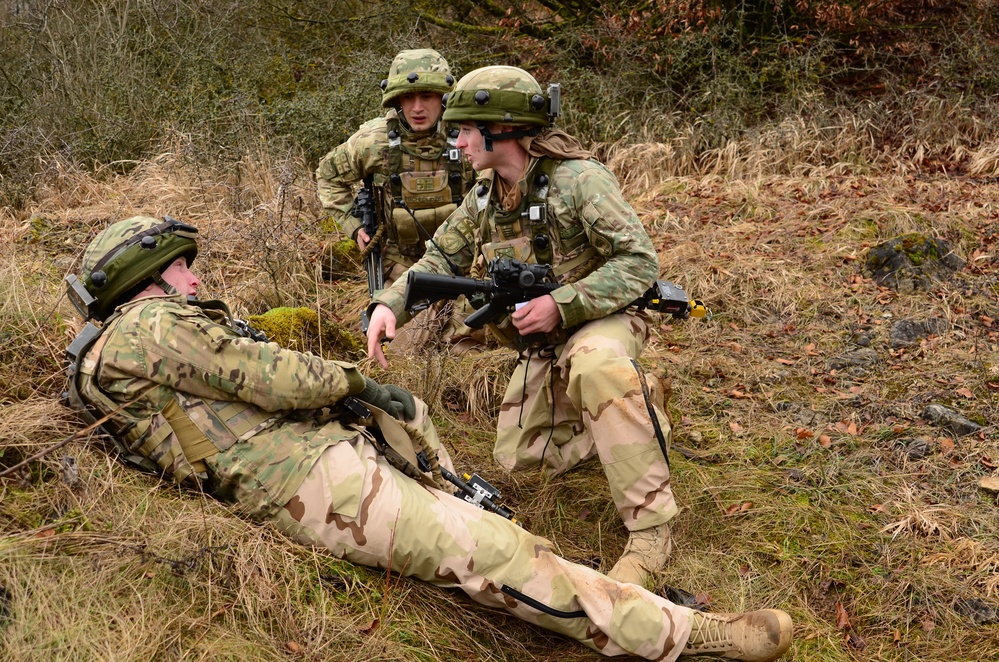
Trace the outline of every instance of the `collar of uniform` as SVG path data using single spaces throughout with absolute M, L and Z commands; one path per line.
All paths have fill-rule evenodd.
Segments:
M 172 294 L 154 295 L 134 299 L 118 306 L 118 310 L 126 310 L 138 305 L 150 303 L 154 301 L 167 301 L 176 303 L 180 305 L 188 305 L 187 296 L 177 293 Z

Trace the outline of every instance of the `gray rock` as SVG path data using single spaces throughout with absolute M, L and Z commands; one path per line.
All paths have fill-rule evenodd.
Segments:
M 933 317 L 923 320 L 906 319 L 897 321 L 891 328 L 889 336 L 889 343 L 891 347 L 896 348 L 905 347 L 917 344 L 920 339 L 933 335 L 941 335 L 949 330 L 949 324 L 944 318 Z
M 940 239 L 921 234 L 915 233 L 898 237 L 874 247 L 869 251 L 864 268 L 871 277 L 880 284 L 901 292 L 926 290 L 947 279 L 955 272 L 963 268 L 965 262 L 953 253 L 949 245 Z
M 976 432 L 983 427 L 948 408 L 938 404 L 930 404 L 925 407 L 921 413 L 920 416 L 938 426 L 946 429 L 958 436 L 964 436 Z
M 916 437 L 918 438 L 899 439 L 896 444 L 902 449 L 905 455 L 911 460 L 916 460 L 924 458 L 932 453 L 932 445 L 930 441 L 923 437 Z

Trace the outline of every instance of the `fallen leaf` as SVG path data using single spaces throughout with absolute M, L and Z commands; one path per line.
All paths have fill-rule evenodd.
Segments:
M 47 528 L 41 530 L 34 534 L 33 538 L 44 538 L 51 537 L 55 535 L 55 529 L 51 528 Z
M 999 493 L 999 477 L 993 476 L 987 476 L 979 479 L 978 484 L 982 489 L 990 492 Z
M 835 606 L 836 616 L 836 626 L 838 629 L 845 630 L 852 627 L 848 614 L 841 602 L 837 602 Z
M 779 358 L 775 360 L 777 361 L 776 362 L 781 364 L 791 366 L 789 365 L 794 365 L 795 361 L 787 359 Z
M 733 504 L 726 509 L 724 513 L 725 516 L 731 516 L 739 512 L 740 506 L 739 504 Z
M 954 450 L 955 446 L 954 441 L 950 438 L 941 437 L 943 438 L 936 438 L 940 445 L 941 449 L 943 453 L 948 453 Z
M 379 627 L 379 619 L 374 619 L 367 625 L 360 628 L 359 627 L 359 631 L 365 634 L 369 634 Z
M 709 605 L 711 602 L 711 598 L 710 594 L 703 593 L 699 593 L 695 595 L 695 604 L 703 606 L 704 605 Z
M 955 391 L 957 394 L 962 396 L 968 399 L 973 399 L 974 397 L 972 392 L 969 388 L 965 387 L 964 388 L 960 388 Z
M 287 641 L 284 646 L 286 650 L 290 653 L 294 654 L 298 653 L 301 649 L 300 645 L 294 641 Z
M 901 642 L 901 634 L 899 629 L 895 629 L 893 633 L 893 643 L 898 644 Z
M 581 521 L 586 521 L 587 517 L 589 516 L 591 512 L 589 508 L 583 508 L 576 517 Z
M 814 433 L 807 429 L 802 427 L 797 427 L 794 431 L 796 438 L 800 440 L 808 439 L 814 436 Z
M 886 508 L 885 504 L 875 504 L 867 509 L 872 513 L 877 514 L 885 512 Z
M 742 564 L 738 569 L 738 573 L 741 578 L 747 578 L 752 570 L 748 564 Z
M 931 618 L 927 618 L 921 621 L 921 625 L 925 632 L 928 633 L 932 632 L 935 627 L 935 623 Z
M 729 422 L 729 426 L 732 432 L 737 434 L 743 431 L 743 427 L 739 423 L 735 422 Z
M 751 509 L 754 505 L 754 503 L 752 502 L 744 502 L 740 508 L 740 512 L 746 512 Z
M 831 445 L 831 438 L 827 435 L 823 434 L 817 437 L 821 447 L 825 448 L 829 448 Z

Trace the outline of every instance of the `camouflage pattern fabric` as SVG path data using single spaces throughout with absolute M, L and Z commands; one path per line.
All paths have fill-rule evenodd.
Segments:
M 395 99 L 405 94 L 417 92 L 430 92 L 443 95 L 451 91 L 454 81 L 448 62 L 437 51 L 430 49 L 413 49 L 401 51 L 394 57 L 389 69 L 388 78 L 383 81 L 382 107 L 389 107 Z
M 658 276 L 658 261 L 652 243 L 635 212 L 623 198 L 612 172 L 594 160 L 567 160 L 557 165 L 546 198 L 554 266 L 564 284 L 551 293 L 562 315 L 562 327 L 546 337 L 546 360 L 539 357 L 537 347 L 523 351 L 507 390 L 499 419 L 494 457 L 507 469 L 520 469 L 543 462 L 557 474 L 596 454 L 604 466 L 616 505 L 628 530 L 636 530 L 668 521 L 676 514 L 666 462 L 655 438 L 631 359 L 639 356 L 649 335 L 645 323 L 635 315 L 615 314 L 643 293 Z M 509 228 L 499 228 L 497 206 L 478 185 L 434 237 L 447 258 L 431 244 L 412 271 L 449 274 L 448 259 L 468 272 L 484 263 L 483 237 L 501 237 Z M 391 307 L 401 325 L 410 319 L 403 307 L 405 278 L 374 296 L 373 301 Z M 528 226 L 524 226 L 496 252 L 524 250 L 513 256 L 534 262 Z M 519 185 L 526 198 L 537 160 L 533 161 Z M 579 259 L 591 252 L 599 265 L 594 269 Z M 490 192 L 491 172 L 480 177 L 480 183 Z M 670 430 L 666 416 L 657 412 L 665 435 Z
M 640 316 L 619 313 L 582 325 L 565 345 L 556 346 L 553 353 L 529 349 L 515 368 L 500 409 L 494 456 L 498 464 L 511 471 L 542 465 L 552 476 L 563 473 L 589 457 L 598 456 L 608 480 L 613 501 L 627 529 L 635 531 L 658 525 L 674 517 L 678 511 L 670 487 L 670 473 L 651 423 L 639 376 L 630 359 L 639 357 L 648 336 L 648 326 Z M 656 411 L 667 446 L 672 438 L 669 420 L 656 406 Z
M 182 295 L 143 298 L 120 307 L 121 315 L 109 329 L 99 357 L 87 357 L 98 365 L 95 381 L 115 403 L 134 401 L 121 415 L 125 420 L 151 427 L 148 437 L 157 443 L 137 450 L 159 464 L 168 477 L 181 479 L 176 470 L 187 465 L 182 449 L 186 440 L 177 438 L 178 425 L 165 419 L 163 413 L 175 402 L 186 415 L 188 433 L 204 435 L 220 449 L 216 455 L 204 459 L 214 494 L 225 500 L 237 502 L 246 514 L 266 518 L 287 501 L 326 448 L 356 436 L 357 431 L 337 421 L 328 407 L 364 388 L 364 378 L 352 364 L 333 361 L 244 338 L 229 327 L 214 321 L 198 308 L 188 305 Z
M 424 487 L 393 469 L 360 437 L 327 449 L 294 496 L 274 518 L 278 526 L 293 539 L 304 544 L 328 548 L 340 557 L 359 564 L 387 569 L 441 586 L 459 588 L 480 604 L 505 610 L 514 616 L 577 640 L 606 656 L 629 654 L 653 660 L 675 660 L 682 652 L 691 628 L 691 611 L 632 584 L 620 584 L 591 569 L 555 556 L 547 542 L 504 519 L 435 489 Z M 363 485 L 355 500 L 341 506 L 332 490 L 345 482 Z M 549 614 L 524 600 L 523 595 L 542 604 Z
M 626 306 L 644 293 L 659 275 L 657 256 L 644 227 L 632 208 L 624 199 L 614 176 L 604 165 L 592 160 L 570 160 L 559 163 L 548 191 L 549 233 L 556 267 L 569 262 L 591 248 L 603 263 L 583 278 L 565 284 L 552 293 L 561 313 L 563 329 L 570 329 L 586 321 L 604 317 Z M 428 243 L 426 255 L 410 269 L 423 273 L 450 274 L 448 258 L 468 275 L 480 257 L 481 239 L 479 216 L 481 210 L 493 236 L 502 234 L 496 226 L 496 208 L 491 198 L 483 198 L 479 193 L 480 189 L 491 190 L 492 171 L 485 171 L 457 209 L 435 235 L 436 246 Z M 403 307 L 405 278 L 374 296 L 372 302 L 383 304 L 392 309 L 400 323 L 408 322 L 409 316 Z M 529 182 L 526 177 L 518 183 L 526 197 Z M 564 341 L 564 334 L 557 334 L 552 340 Z M 571 280 L 574 274 L 564 275 L 564 280 Z
M 673 660 L 682 653 L 691 630 L 691 611 L 634 585 L 620 583 L 554 555 L 548 543 L 507 520 L 403 475 L 375 450 L 368 429 L 339 420 L 328 406 L 357 389 L 358 372 L 352 366 L 244 339 L 176 296 L 143 298 L 122 306 L 97 357 L 88 357 L 97 369 L 95 378 L 115 402 L 137 401 L 126 408 L 125 417 L 140 423 L 179 403 L 193 425 L 172 429 L 171 449 L 191 447 L 184 434 L 220 440 L 218 453 L 204 459 L 210 474 L 205 486 L 249 517 L 271 520 L 292 539 L 304 544 L 326 547 L 336 555 L 359 564 L 388 569 L 446 587 L 458 587 L 475 600 L 577 640 L 607 656 L 628 653 L 655 660 Z M 417 401 L 417 414 L 407 422 L 437 454 L 441 464 L 453 471 L 450 458 L 440 444 L 424 403 Z
M 479 68 L 463 76 L 448 97 L 444 117 L 445 121 L 472 121 L 491 122 L 516 125 L 529 125 L 550 126 L 550 121 L 547 105 L 534 106 L 532 102 L 538 97 L 548 100 L 537 80 L 527 72 L 516 67 L 498 65 Z M 488 95 L 483 103 L 483 96 L 475 97 L 480 91 L 485 91 Z
M 372 185 L 382 193 L 378 196 L 384 202 L 380 220 L 387 223 L 388 239 L 383 251 L 386 282 L 391 276 L 394 264 L 402 265 L 404 269 L 413 263 L 414 258 L 404 254 L 398 240 L 397 231 L 392 227 L 391 200 L 387 182 L 390 175 L 388 127 L 390 121 L 399 117 L 397 109 L 388 109 L 386 116 L 373 119 L 365 123 L 349 139 L 322 158 L 316 172 L 317 186 L 320 202 L 327 212 L 351 238 L 355 238 L 361 222 L 350 213 L 355 198 L 354 187 L 370 174 L 374 176 Z M 439 158 L 447 143 L 447 137 L 443 123 L 438 123 L 437 131 L 413 132 L 398 121 L 403 151 L 415 155 L 423 155 L 437 163 L 437 169 L 444 169 L 444 158 Z M 465 191 L 473 176 L 469 167 L 465 169 Z

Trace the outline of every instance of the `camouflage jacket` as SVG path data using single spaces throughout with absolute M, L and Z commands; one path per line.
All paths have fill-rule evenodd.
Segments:
M 562 317 L 562 327 L 549 335 L 548 343 L 561 343 L 576 325 L 617 312 L 643 294 L 659 275 L 658 258 L 647 232 L 630 205 L 624 200 L 614 175 L 598 161 L 577 159 L 555 162 L 543 158 L 532 159 L 519 185 L 524 195 L 522 207 L 510 213 L 499 212 L 494 200 L 491 171 L 485 171 L 461 205 L 435 235 L 436 246 L 429 244 L 425 256 L 410 270 L 449 275 L 448 260 L 478 278 L 486 261 L 497 256 L 507 256 L 530 262 L 538 262 L 539 246 L 544 245 L 561 287 L 552 292 Z M 372 304 L 381 303 L 391 308 L 401 324 L 410 319 L 403 307 L 406 278 L 402 278 L 374 298 Z M 545 212 L 542 224 L 548 241 L 538 241 L 538 227 L 532 228 L 525 209 L 533 200 L 544 201 Z
M 379 220 L 388 219 L 387 259 L 409 265 L 422 255 L 425 242 L 455 208 L 456 204 L 468 190 L 474 174 L 453 145 L 458 131 L 450 132 L 442 121 L 436 131 L 414 132 L 401 123 L 397 109 L 389 109 L 385 115 L 366 122 L 349 139 L 322 158 L 316 172 L 318 195 L 322 206 L 351 238 L 355 238 L 361 222 L 350 213 L 354 202 L 354 187 L 371 174 L 379 206 Z M 413 213 L 400 209 L 396 203 L 404 198 Z M 419 189 L 433 191 L 438 195 L 423 198 Z M 414 213 L 421 227 L 414 222 Z
M 357 432 L 339 424 L 328 406 L 363 389 L 365 381 L 355 366 L 285 349 L 274 343 L 254 342 L 208 316 L 202 309 L 188 304 L 181 295 L 144 298 L 124 305 L 107 324 L 101 338 L 84 360 L 83 373 L 115 404 L 129 403 L 118 417 L 116 429 L 124 430 L 129 449 L 156 462 L 167 476 L 181 482 L 192 475 L 191 448 L 208 448 L 197 455 L 207 469 L 208 488 L 221 499 L 238 503 L 250 516 L 267 517 L 290 499 L 324 449 L 340 441 L 356 437 Z

